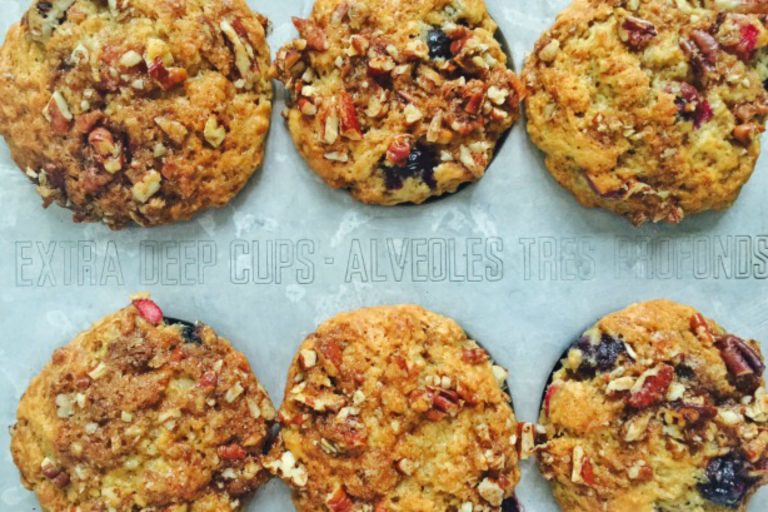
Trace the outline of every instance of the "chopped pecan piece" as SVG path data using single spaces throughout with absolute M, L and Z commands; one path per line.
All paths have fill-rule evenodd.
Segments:
M 63 134 L 68 133 L 74 118 L 64 97 L 59 91 L 55 91 L 43 111 L 44 117 L 50 122 L 53 129 L 56 133 Z
M 62 468 L 56 465 L 48 459 L 45 459 L 41 465 L 41 469 L 43 476 L 52 482 L 58 488 L 62 489 L 68 486 L 70 482 L 70 478 L 67 472 Z
M 313 21 L 296 17 L 292 17 L 292 22 L 299 32 L 302 38 L 306 40 L 308 48 L 318 51 L 326 51 L 328 47 L 327 39 L 324 30 Z
M 674 378 L 674 369 L 668 365 L 664 364 L 643 374 L 638 380 L 627 401 L 630 406 L 636 409 L 643 409 L 661 402 L 664 398 L 668 389 Z
M 691 331 L 695 333 L 699 338 L 705 341 L 709 344 L 714 344 L 715 340 L 707 321 L 701 313 L 697 313 L 690 318 L 690 325 Z
M 224 460 L 231 461 L 243 460 L 247 457 L 247 453 L 243 447 L 237 444 L 230 444 L 232 445 L 222 446 L 218 447 L 217 452 L 220 458 Z
M 594 486 L 595 484 L 594 470 L 590 458 L 585 453 L 582 447 L 577 445 L 573 448 L 572 457 L 573 462 L 571 479 L 574 483 L 583 484 L 589 486 Z
M 455 415 L 459 411 L 460 397 L 454 390 L 440 389 L 433 392 L 432 400 L 434 408 L 441 412 L 443 412 L 451 415 Z
M 345 92 L 341 94 L 339 106 L 340 114 L 340 120 L 341 134 L 348 139 L 357 141 L 362 139 L 362 130 L 358 118 L 354 101 L 351 95 Z
M 397 166 L 403 166 L 406 162 L 411 153 L 411 147 L 410 143 L 406 137 L 399 137 L 391 143 L 387 151 L 386 156 L 388 161 Z
M 628 16 L 622 24 L 620 33 L 622 40 L 626 42 L 631 49 L 636 51 L 641 50 L 647 47 L 651 40 L 653 40 L 658 34 L 657 30 L 654 24 L 650 22 L 633 16 Z
M 719 44 L 715 38 L 707 32 L 702 30 L 694 30 L 691 34 L 691 39 L 681 39 L 680 46 L 692 64 L 697 79 L 704 83 L 708 80 L 708 75 L 715 71 L 720 48 Z
M 162 89 L 166 91 L 186 81 L 188 76 L 186 69 L 177 67 L 166 67 L 161 57 L 158 57 L 148 68 L 149 75 L 160 85 Z
M 105 170 L 111 174 L 114 174 L 122 169 L 124 162 L 124 157 L 121 142 L 116 141 L 112 133 L 107 129 L 103 127 L 99 127 L 90 132 L 88 139 L 89 144 L 93 149 L 96 155 L 96 159 L 101 163 Z
M 462 360 L 467 363 L 475 365 L 485 363 L 488 359 L 488 355 L 486 351 L 481 348 L 473 348 L 471 349 L 464 349 L 462 352 Z
M 326 498 L 326 504 L 332 512 L 351 512 L 354 506 L 354 504 L 347 494 L 343 487 L 339 487 L 330 495 Z
M 551 401 L 555 394 L 558 390 L 558 386 L 554 383 L 548 387 L 545 395 L 544 404 L 544 411 L 547 417 L 548 417 L 550 413 Z
M 717 416 L 717 409 L 713 406 L 709 404 L 703 404 L 703 405 L 680 402 L 673 403 L 673 409 L 678 413 L 683 424 L 681 427 L 698 427 Z
M 334 367 L 338 369 L 341 367 L 343 360 L 343 353 L 344 349 L 339 341 L 332 339 L 319 343 L 317 350 L 324 356 L 326 360 L 330 361 Z
M 719 339 L 717 343 L 724 361 L 729 371 L 735 378 L 739 379 L 756 375 L 761 375 L 765 369 L 765 365 L 760 356 L 751 346 L 741 339 L 732 335 L 728 335 Z

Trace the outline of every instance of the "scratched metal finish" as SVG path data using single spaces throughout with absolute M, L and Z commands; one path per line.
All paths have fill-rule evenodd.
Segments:
M 276 106 L 265 166 L 231 206 L 184 224 L 152 230 L 129 229 L 115 234 L 101 225 L 74 225 L 68 212 L 55 206 L 44 212 L 33 188 L 11 162 L 6 145 L 0 143 L 0 205 L 0 333 L 0 424 L 13 425 L 17 402 L 32 376 L 45 364 L 54 350 L 104 315 L 126 305 L 130 293 L 148 289 L 170 317 L 207 321 L 245 353 L 276 403 L 280 401 L 290 360 L 300 341 L 321 321 L 340 311 L 376 304 L 418 303 L 456 319 L 510 370 L 510 385 L 520 420 L 535 421 L 547 374 L 569 342 L 596 319 L 636 301 L 664 297 L 694 305 L 742 336 L 768 340 L 768 208 L 765 198 L 768 182 L 765 158 L 733 210 L 690 218 L 679 227 L 649 226 L 637 229 L 608 213 L 583 209 L 545 173 L 540 153 L 528 142 L 522 122 L 515 127 L 484 180 L 451 197 L 419 207 L 382 208 L 359 205 L 344 192 L 328 190 L 309 170 L 294 150 L 281 120 L 282 92 Z M 517 67 L 568 0 L 486 0 L 510 46 Z M 7 427 L 0 430 L 0 509 L 26 512 L 40 509 L 33 496 L 22 488 L 10 455 Z M 311 0 L 249 1 L 252 7 L 270 17 L 275 28 L 269 39 L 273 51 L 296 34 L 289 17 L 309 14 Z M 532 462 L 527 462 L 518 495 L 529 512 L 553 512 L 558 510 Z M 248 510 L 292 511 L 288 493 L 282 484 L 273 481 L 249 503 Z M 22 15 L 28 0 L 4 0 L 0 23 L 2 32 Z M 768 510 L 768 490 L 755 496 L 749 511 Z

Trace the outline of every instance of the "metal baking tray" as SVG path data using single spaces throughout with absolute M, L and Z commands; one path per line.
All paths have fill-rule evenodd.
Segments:
M 509 382 L 520 421 L 535 421 L 548 374 L 568 344 L 598 318 L 633 302 L 663 297 L 694 305 L 740 336 L 768 340 L 768 166 L 764 157 L 736 205 L 728 211 L 691 217 L 677 227 L 648 225 L 636 230 L 625 220 L 605 212 L 583 209 L 545 173 L 541 155 L 526 137 L 524 122 L 516 124 L 484 179 L 449 197 L 420 206 L 387 208 L 359 205 L 346 192 L 329 190 L 308 168 L 295 150 L 280 117 L 285 95 L 279 87 L 265 165 L 231 206 L 176 226 L 111 232 L 104 225 L 73 225 L 68 211 L 55 207 L 43 212 L 33 187 L 11 161 L 6 145 L 0 143 L 0 256 L 0 423 L 12 426 L 18 401 L 33 375 L 49 360 L 51 353 L 99 318 L 127 304 L 130 293 L 148 290 L 170 317 L 206 321 L 248 356 L 257 375 L 279 404 L 289 363 L 301 340 L 323 320 L 341 311 L 377 304 L 416 303 L 453 318 L 476 337 L 510 373 Z M 569 0 L 486 0 L 506 39 L 517 70 L 541 33 L 548 28 Z M 39 511 L 35 497 L 23 489 L 9 452 L 8 428 L 0 429 L 0 510 Z M 289 17 L 309 15 L 312 0 L 250 1 L 251 7 L 269 17 L 275 27 L 269 39 L 273 52 L 296 35 Z M 528 512 L 557 512 L 549 488 L 531 461 L 525 463 L 517 495 Z M 273 480 L 250 503 L 246 510 L 293 511 L 286 487 Z M 30 0 L 4 0 L 0 20 L 0 33 L 21 17 Z M 753 497 L 749 511 L 768 511 L 768 489 Z

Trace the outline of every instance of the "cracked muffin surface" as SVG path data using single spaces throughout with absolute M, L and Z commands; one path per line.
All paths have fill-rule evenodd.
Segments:
M 17 422 L 12 431 L 12 454 L 25 486 L 36 493 L 43 509 L 52 512 L 75 511 L 216 512 L 241 510 L 240 499 L 255 490 L 270 477 L 263 465 L 263 455 L 276 412 L 267 394 L 254 375 L 246 358 L 206 325 L 185 323 L 164 317 L 159 307 L 148 298 L 136 298 L 132 305 L 104 319 L 54 353 L 52 360 L 32 382 L 19 403 Z
M 309 19 L 293 18 L 301 38 L 289 43 L 277 53 L 276 65 L 278 78 L 286 84 L 291 100 L 284 117 L 296 146 L 313 170 L 331 187 L 347 189 L 361 202 L 384 205 L 423 202 L 430 198 L 454 192 L 463 184 L 481 179 L 490 163 L 498 141 L 518 118 L 522 84 L 508 67 L 507 58 L 495 36 L 497 29 L 482 0 L 391 0 L 381 1 L 318 0 Z
M 768 111 L 768 95 L 763 84 L 768 77 L 768 37 L 765 2 L 749 0 L 720 1 L 716 0 L 575 0 L 558 18 L 554 26 L 538 42 L 525 67 L 527 127 L 533 142 L 544 152 L 548 169 L 558 183 L 571 192 L 583 206 L 603 208 L 625 216 L 638 225 L 648 221 L 678 223 L 687 215 L 730 207 L 752 174 L 760 151 L 760 138 Z
M 603 318 L 572 346 L 556 371 L 546 392 L 540 420 L 546 431 L 546 441 L 536 447 L 539 464 L 564 512 L 586 512 L 612 510 L 635 510 L 640 512 L 694 510 L 704 512 L 746 511 L 748 498 L 768 480 L 768 395 L 765 390 L 763 357 L 758 342 L 738 338 L 690 307 L 667 301 L 655 301 L 636 305 Z
M 322 325 L 302 343 L 290 369 L 284 401 L 278 416 L 282 429 L 266 466 L 293 488 L 296 510 L 341 512 L 360 511 L 488 511 L 517 510 L 513 491 L 518 480 L 517 424 L 505 387 L 506 371 L 490 362 L 488 354 L 466 335 L 456 322 L 413 305 L 365 309 L 337 316 Z
M 153 226 L 188 219 L 204 209 L 224 206 L 242 189 L 263 160 L 265 139 L 270 123 L 272 92 L 269 49 L 265 37 L 266 18 L 251 12 L 243 0 L 208 1 L 204 0 L 35 0 L 21 22 L 10 29 L 0 55 L 0 94 L 6 99 L 0 107 L 0 131 L 10 147 L 14 160 L 36 185 L 46 207 L 54 202 L 73 210 L 75 221 L 102 221 L 114 229 L 130 225 Z

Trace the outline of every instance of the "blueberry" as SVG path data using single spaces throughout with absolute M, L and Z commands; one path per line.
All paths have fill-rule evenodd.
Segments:
M 164 317 L 164 322 L 168 325 L 177 325 L 181 327 L 181 333 L 186 343 L 201 345 L 203 343 L 198 330 L 198 326 L 189 322 L 173 318 Z
M 709 463 L 706 472 L 706 481 L 699 483 L 698 490 L 703 497 L 712 502 L 721 505 L 735 508 L 739 506 L 753 483 L 747 475 L 747 464 L 741 456 L 735 453 L 730 453 L 724 456 L 712 459 Z
M 502 503 L 501 508 L 501 512 L 521 512 L 521 507 L 515 495 L 511 497 L 506 499 Z
M 451 49 L 452 41 L 441 29 L 435 28 L 428 32 L 427 37 L 427 42 L 429 49 L 430 58 L 435 59 L 443 59 L 450 60 L 453 56 Z
M 42 15 L 46 15 L 52 8 L 52 3 L 49 1 L 39 1 L 37 4 L 37 8 L 38 12 Z
M 690 367 L 686 365 L 681 363 L 675 367 L 675 372 L 677 376 L 681 379 L 687 379 L 689 380 L 694 378 L 695 374 L 694 370 Z
M 602 372 L 607 372 L 613 370 L 620 355 L 626 351 L 624 344 L 620 341 L 607 334 L 603 334 L 601 341 L 597 349 L 596 358 L 597 368 Z
M 577 372 L 582 378 L 590 378 L 595 375 L 597 371 L 604 372 L 608 372 L 614 369 L 620 355 L 627 352 L 623 342 L 607 334 L 603 334 L 598 345 L 592 344 L 591 339 L 586 336 L 581 338 L 575 345 L 582 353 L 582 362 Z
M 417 144 L 411 151 L 404 166 L 388 167 L 384 167 L 383 171 L 385 175 L 385 185 L 390 190 L 397 190 L 403 187 L 405 180 L 411 177 L 418 177 L 434 190 L 437 186 L 434 176 L 434 169 L 438 164 L 435 152 L 430 148 L 421 144 Z

